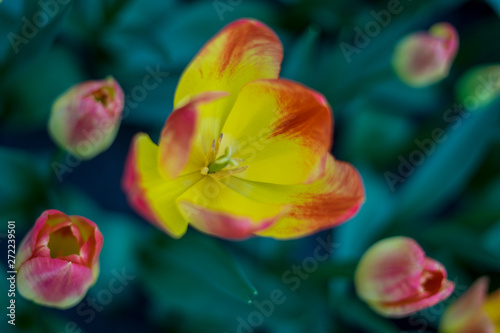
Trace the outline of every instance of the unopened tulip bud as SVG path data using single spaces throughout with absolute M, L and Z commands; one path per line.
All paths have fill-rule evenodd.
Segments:
M 49 121 L 49 132 L 56 143 L 64 149 L 82 159 L 90 159 L 107 149 L 115 139 L 119 126 L 124 105 L 124 95 L 120 85 L 111 77 L 101 80 L 84 82 L 74 86 L 57 98 L 53 105 Z
M 394 69 L 396 73 L 402 81 L 411 86 L 416 87 L 424 87 L 438 82 L 448 76 L 452 64 L 457 52 L 459 43 L 458 34 L 454 27 L 447 23 L 439 23 L 432 26 L 428 32 L 419 32 L 408 35 L 397 44 L 392 60 Z
M 456 301 L 447 308 L 441 319 L 439 329 L 439 333 L 489 333 L 500 332 L 500 290 L 492 294 L 488 298 L 488 290 L 489 282 L 488 278 L 484 277 L 479 279 Z
M 458 100 L 466 107 L 468 111 L 474 111 L 477 109 L 488 105 L 500 96 L 500 67 L 499 63 L 494 65 L 485 65 L 476 67 L 466 72 L 459 80 L 456 87 L 457 91 Z
M 404 237 L 393 237 L 380 241 L 367 250 L 357 268 L 355 276 L 355 285 L 358 296 L 366 302 L 371 308 L 382 316 L 395 318 L 404 317 L 434 305 L 450 296 L 454 288 L 454 283 L 447 280 L 447 274 L 445 269 L 439 262 L 427 257 L 422 249 L 413 239 Z
M 81 216 L 68 216 L 58 210 L 46 210 L 37 220 L 34 226 L 21 242 L 19 253 L 16 257 L 16 268 L 18 272 L 17 285 L 19 293 L 24 297 L 34 302 L 42 305 L 64 309 L 71 307 L 79 303 L 89 289 L 95 282 L 99 274 L 99 257 L 103 242 L 103 237 L 95 223 Z

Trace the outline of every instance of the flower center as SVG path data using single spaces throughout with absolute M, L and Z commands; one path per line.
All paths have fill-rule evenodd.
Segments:
M 48 247 L 50 251 L 50 257 L 53 258 L 63 257 L 74 254 L 79 254 L 80 250 L 79 248 L 78 241 L 72 232 L 71 227 L 67 226 L 60 229 L 50 234 L 49 237 Z
M 442 272 L 438 271 L 423 271 L 423 272 L 420 278 L 420 283 L 424 290 L 430 293 L 431 294 L 436 294 L 441 288 L 444 278 L 444 276 Z
M 106 107 L 112 101 L 114 92 L 112 88 L 110 87 L 106 87 L 106 86 L 96 90 L 89 94 L 95 101 L 101 104 Z
M 248 168 L 248 166 L 241 167 L 237 167 L 239 163 L 243 162 L 243 160 L 238 158 L 231 158 L 232 150 L 230 146 L 226 147 L 222 155 L 218 156 L 221 142 L 222 142 L 223 135 L 222 133 L 217 141 L 214 139 L 211 147 L 205 158 L 205 165 L 201 170 L 201 174 L 206 175 L 211 175 L 217 178 L 221 178 L 230 175 L 242 172 Z

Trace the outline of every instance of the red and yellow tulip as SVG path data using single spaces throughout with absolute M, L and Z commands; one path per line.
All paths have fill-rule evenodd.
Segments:
M 478 333 L 500 333 L 500 289 L 488 296 L 488 290 L 489 282 L 488 278 L 484 277 L 476 281 L 467 292 L 462 295 L 459 299 L 447 308 L 441 319 L 439 330 L 442 333 L 467 333 L 471 332 Z
M 103 80 L 87 81 L 74 86 L 57 98 L 52 107 L 48 127 L 51 137 L 61 148 L 82 159 L 91 159 L 105 150 L 113 143 L 118 131 L 124 105 L 124 95 L 122 89 L 114 78 L 109 77 Z
M 459 44 L 458 34 L 455 28 L 451 25 L 447 23 L 437 23 L 430 28 L 428 32 L 419 32 L 408 35 L 397 44 L 392 60 L 394 69 L 396 73 L 402 81 L 411 86 L 416 87 L 424 87 L 438 82 L 448 76 L 449 71 L 457 53 Z
M 338 161 L 329 153 L 332 142 L 332 118 L 330 106 L 322 95 L 298 83 L 278 78 L 283 54 L 281 43 L 275 34 L 263 24 L 255 20 L 243 19 L 228 25 L 206 44 L 185 70 L 178 84 L 174 101 L 174 110 L 164 125 L 158 145 L 152 142 L 147 134 L 139 133 L 133 140 L 125 168 L 122 185 L 130 204 L 146 219 L 174 237 L 179 238 L 185 233 L 189 223 L 200 231 L 223 238 L 242 239 L 255 235 L 279 238 L 293 238 L 300 237 L 337 225 L 353 216 L 364 201 L 364 190 L 359 174 L 351 165 Z
M 17 283 L 18 290 L 21 295 L 34 302 L 42 305 L 64 309 L 77 305 L 85 295 L 87 291 L 95 282 L 99 274 L 99 257 L 103 242 L 103 237 L 95 223 L 81 216 L 68 216 L 58 210 L 46 210 L 37 220 L 34 226 L 25 237 L 21 243 L 19 252 L 16 257 L 16 268 L 18 272 Z
M 393 237 L 379 241 L 367 250 L 358 265 L 355 276 L 355 284 L 357 293 L 371 308 L 382 316 L 395 318 L 404 317 L 434 305 L 450 296 L 454 289 L 454 283 L 447 280 L 446 270 L 439 262 L 427 257 L 421 247 L 413 239 L 404 237 Z

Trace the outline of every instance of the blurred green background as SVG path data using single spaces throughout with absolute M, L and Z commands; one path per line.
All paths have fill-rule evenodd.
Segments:
M 0 225 L 1 332 L 284 332 L 288 333 L 359 332 L 435 332 L 442 310 L 479 276 L 489 275 L 493 289 L 500 288 L 500 133 L 498 101 L 450 122 L 442 115 L 456 103 L 455 84 L 462 74 L 478 64 L 500 63 L 500 1 L 432 0 L 398 0 L 402 10 L 377 30 L 348 58 L 342 53 L 342 42 L 354 45 L 355 35 L 395 0 L 279 0 L 269 1 L 229 0 L 212 1 L 66 0 L 52 1 L 4 0 L 0 5 Z M 302 239 L 286 241 L 258 238 L 240 242 L 221 241 L 191 230 L 181 240 L 173 240 L 137 216 L 128 206 L 119 184 L 132 135 L 143 130 L 156 139 L 172 107 L 174 91 L 181 72 L 204 43 L 225 25 L 240 17 L 252 17 L 264 22 L 278 34 L 286 50 L 281 76 L 303 83 L 323 93 L 333 108 L 335 121 L 334 155 L 355 165 L 363 176 L 367 200 L 357 217 L 338 228 Z M 100 277 L 79 306 L 65 311 L 43 308 L 16 296 L 16 326 L 7 325 L 6 238 L 8 220 L 16 220 L 17 245 L 42 211 L 53 207 L 68 214 L 86 216 L 98 224 L 104 236 Z M 457 285 L 454 295 L 442 304 L 400 321 L 385 319 L 372 312 L 354 293 L 352 276 L 360 256 L 375 241 L 395 234 L 415 238 L 430 256 L 442 262 Z M 148 67 L 170 73 L 166 78 L 141 101 L 128 100 L 119 134 L 111 148 L 91 161 L 81 162 L 60 154 L 45 129 L 53 99 L 79 81 L 115 76 L 127 96 L 148 75 Z M 428 29 L 433 22 L 448 21 L 459 30 L 460 48 L 448 79 L 424 89 L 408 88 L 394 76 L 389 63 L 396 42 L 410 32 Z M 12 34 L 22 37 L 25 24 L 41 11 L 51 18 L 22 42 Z M 429 138 L 436 127 L 446 130 L 447 139 L 426 153 L 416 144 Z M 397 182 L 387 180 L 388 172 L 401 176 L 401 165 L 417 152 L 421 151 L 422 160 L 411 166 Z M 311 259 L 317 246 L 331 241 L 332 257 L 324 260 Z M 54 161 L 65 162 L 71 169 L 58 179 L 52 167 Z M 120 276 L 120 292 L 110 292 L 110 283 Z

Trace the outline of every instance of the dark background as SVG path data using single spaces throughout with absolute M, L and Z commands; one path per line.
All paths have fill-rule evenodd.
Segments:
M 98 224 L 104 236 L 100 277 L 80 306 L 64 311 L 38 306 L 16 295 L 16 328 L 9 326 L 5 314 L 1 314 L 0 332 L 250 332 L 248 323 L 258 323 L 252 332 L 435 332 L 443 309 L 481 275 L 490 275 L 493 290 L 500 287 L 500 135 L 498 102 L 447 121 L 443 114 L 457 102 L 456 80 L 476 65 L 500 62 L 500 1 L 430 0 L 400 0 L 400 11 L 382 26 L 371 11 L 387 10 L 391 1 L 327 0 L 221 1 L 84 0 L 47 1 L 5 0 L 0 4 L 0 237 L 1 259 L 0 280 L 5 281 L 7 220 L 16 220 L 17 245 L 44 209 L 55 208 L 71 215 L 84 215 Z M 191 230 L 181 240 L 173 240 L 137 216 L 129 207 L 119 186 L 125 158 L 133 134 L 144 130 L 155 140 L 171 110 L 175 88 L 181 72 L 204 43 L 225 25 L 244 16 L 263 21 L 278 34 L 286 50 L 281 76 L 303 83 L 323 93 L 333 108 L 335 121 L 334 155 L 355 165 L 364 179 L 367 199 L 358 216 L 344 225 L 307 238 L 285 241 L 257 238 L 241 242 L 221 241 Z M 356 265 L 364 251 L 378 239 L 399 234 L 417 239 L 429 256 L 442 262 L 457 285 L 454 295 L 442 304 L 405 319 L 391 320 L 377 316 L 354 293 L 352 278 Z M 127 96 L 141 84 L 149 66 L 170 74 L 140 102 L 127 103 L 119 134 L 110 149 L 90 161 L 81 162 L 57 150 L 46 129 L 52 101 L 74 83 L 114 75 Z M 448 78 L 429 88 L 413 89 L 400 82 L 391 70 L 390 61 L 395 44 L 408 33 L 425 29 L 444 20 L 457 27 L 461 46 Z M 321 261 L 304 278 L 293 271 L 312 257 L 320 236 L 324 241 L 331 235 L 333 244 L 332 259 Z M 51 18 L 15 52 L 8 35 L 23 36 L 23 26 L 41 11 Z M 428 140 L 436 127 L 446 130 L 447 139 L 426 152 L 416 143 Z M 109 283 L 122 272 L 134 278 L 124 282 L 121 292 L 111 293 Z M 260 310 L 258 304 L 268 304 L 273 290 L 284 292 L 285 302 Z M 370 22 L 375 28 L 362 45 L 354 43 Z M 7 283 L 1 282 L 0 309 L 7 307 Z M 341 51 L 342 42 L 358 47 L 348 60 Z M 55 161 L 71 168 L 58 179 L 53 168 Z M 388 171 L 401 177 L 396 183 L 387 182 Z M 57 3 L 57 10 L 43 10 L 45 3 Z M 415 166 L 409 159 L 418 155 L 422 157 Z

